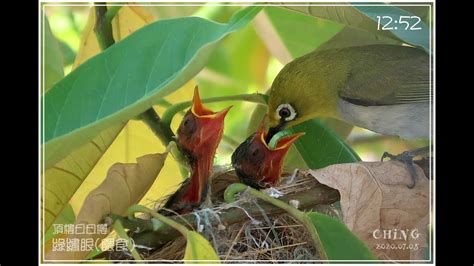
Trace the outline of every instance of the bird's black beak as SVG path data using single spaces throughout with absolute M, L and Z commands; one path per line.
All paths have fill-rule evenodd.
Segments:
M 270 127 L 265 140 L 268 144 L 269 143 L 273 136 L 282 130 L 283 130 L 287 122 L 282 118 L 279 122 L 275 127 Z

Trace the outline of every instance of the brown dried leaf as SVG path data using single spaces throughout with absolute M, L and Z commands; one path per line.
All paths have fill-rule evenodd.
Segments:
M 76 225 L 81 224 L 87 225 L 103 223 L 103 217 L 111 213 L 125 215 L 128 207 L 139 202 L 152 185 L 163 166 L 168 153 L 157 153 L 143 156 L 137 159 L 137 163 L 116 163 L 110 168 L 104 181 L 87 196 L 81 209 L 76 219 Z M 75 252 L 69 251 L 52 251 L 45 255 L 45 260 L 76 260 L 84 258 L 90 251 Z M 106 234 L 97 234 L 93 235 L 87 234 L 69 234 L 65 238 L 74 239 L 78 239 L 93 238 L 95 243 L 100 243 L 100 240 L 107 236 Z
M 321 183 L 336 189 L 340 192 L 343 221 L 351 231 L 364 241 L 376 256 L 381 259 L 400 260 L 410 260 L 410 241 L 423 238 L 427 228 L 420 221 L 427 216 L 429 211 L 429 182 L 420 167 L 415 166 L 417 173 L 417 181 L 415 186 L 411 189 L 406 186 L 412 182 L 410 176 L 404 164 L 396 161 L 387 162 L 366 162 L 332 165 L 323 169 L 307 171 Z M 383 231 L 375 230 L 390 230 L 391 238 L 383 236 Z M 407 232 L 407 238 L 403 239 L 402 231 Z
M 426 250 L 426 249 L 430 248 L 428 242 L 429 244 L 429 237 L 428 226 L 430 217 L 431 216 L 427 215 L 417 223 L 416 227 L 420 229 L 422 234 L 421 233 L 419 238 L 414 239 L 410 239 L 410 244 L 414 246 L 414 245 L 418 245 L 418 249 L 414 249 L 410 250 L 410 259 L 413 260 L 426 260 L 424 254 Z

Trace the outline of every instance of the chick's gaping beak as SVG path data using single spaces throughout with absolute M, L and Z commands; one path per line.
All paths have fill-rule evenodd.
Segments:
M 224 126 L 224 120 L 228 112 L 232 107 L 232 105 L 218 112 L 214 112 L 203 105 L 199 95 L 198 87 L 196 85 L 193 98 L 193 104 L 190 110 L 185 115 L 178 129 L 178 143 L 185 151 L 194 156 L 208 155 L 213 157 L 216 149 L 222 137 Z
M 214 112 L 203 105 L 199 95 L 198 89 L 196 86 L 194 93 L 192 106 L 183 119 L 178 129 L 178 136 L 177 138 L 179 147 L 191 158 L 191 177 L 187 191 L 181 200 L 187 203 L 200 204 L 204 198 L 207 191 L 208 184 L 214 157 L 219 143 L 221 141 L 224 129 L 224 120 L 232 105 L 218 112 Z
M 265 130 L 264 122 L 262 122 L 257 132 L 241 144 L 236 150 L 232 156 L 232 163 L 240 180 L 244 183 L 255 188 L 263 188 L 277 185 L 281 176 L 284 160 L 289 149 L 294 142 L 301 137 L 305 133 L 298 133 L 280 138 L 276 143 L 274 148 L 269 148 L 268 134 L 270 133 Z

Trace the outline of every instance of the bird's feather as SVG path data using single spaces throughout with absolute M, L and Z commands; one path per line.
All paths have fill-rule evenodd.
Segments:
M 344 87 L 338 89 L 339 97 L 351 103 L 364 106 L 372 106 L 404 104 L 428 102 L 431 98 L 429 76 L 429 57 L 424 51 L 410 47 L 386 45 L 378 45 L 374 46 L 365 46 L 354 48 L 351 52 L 351 59 L 353 61 L 347 75 L 347 81 Z M 373 60 L 362 60 L 370 56 Z

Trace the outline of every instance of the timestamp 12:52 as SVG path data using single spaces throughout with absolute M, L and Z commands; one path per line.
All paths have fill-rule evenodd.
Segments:
M 417 16 L 399 16 L 394 18 L 394 17 L 386 15 L 382 16 L 376 16 L 377 20 L 377 30 L 398 30 L 399 28 L 403 30 L 422 30 L 422 27 L 418 25 L 421 23 L 421 18 Z

